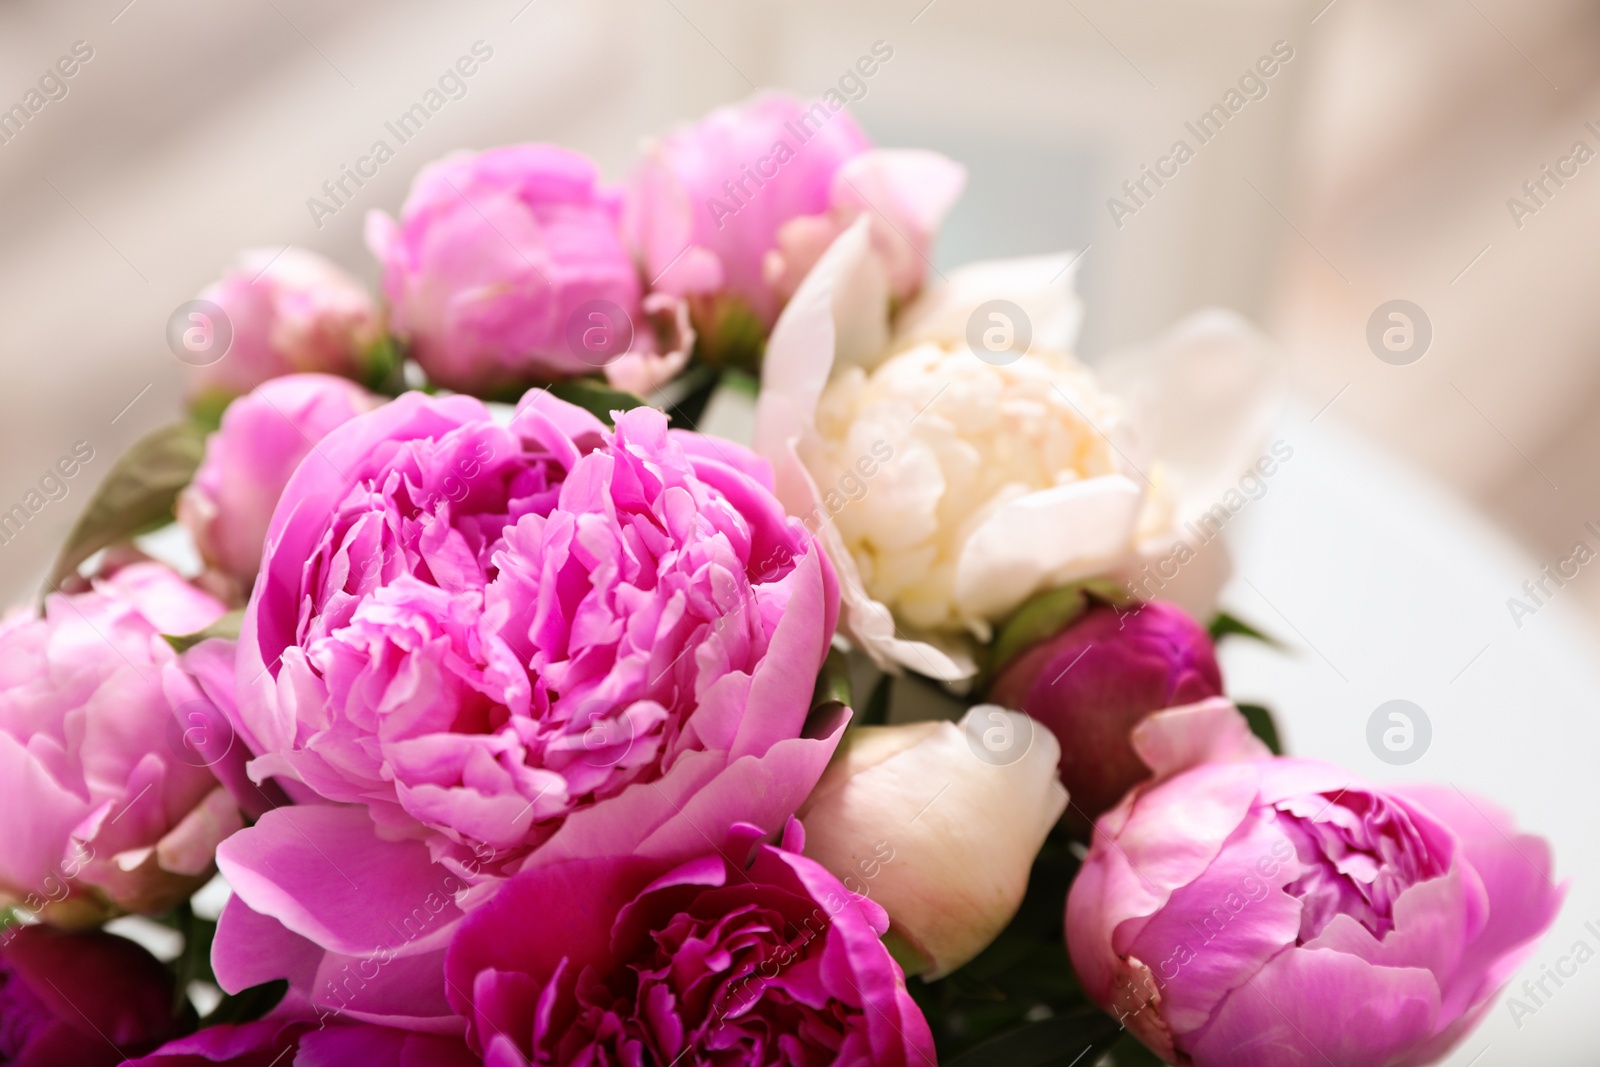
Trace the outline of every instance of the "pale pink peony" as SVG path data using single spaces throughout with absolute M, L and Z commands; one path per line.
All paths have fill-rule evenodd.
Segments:
M 94 582 L 91 591 L 48 596 L 43 618 L 19 607 L 0 626 L 0 795 L 9 830 L 0 846 L 0 897 L 64 925 L 96 919 L 119 910 L 158 914 L 184 899 L 210 876 L 216 844 L 241 825 L 239 810 L 207 765 L 226 756 L 225 745 L 213 755 L 184 747 L 184 725 L 175 714 L 195 693 L 162 635 L 197 632 L 223 614 L 224 606 L 158 563 L 132 564 Z
M 360 380 L 372 374 L 371 349 L 382 336 L 382 320 L 372 299 L 360 283 L 321 255 L 295 247 L 283 249 L 259 249 L 242 252 L 236 267 L 202 293 L 200 298 L 219 307 L 227 318 L 226 326 L 213 322 L 200 324 L 210 333 L 203 340 L 220 339 L 219 329 L 231 330 L 231 344 L 220 358 L 201 350 L 185 361 L 202 361 L 190 371 L 191 400 L 216 402 L 245 393 L 273 378 L 301 372 L 321 372 Z
M 278 498 L 293 471 L 329 431 L 379 403 L 379 399 L 348 380 L 320 374 L 296 374 L 270 380 L 227 406 L 219 429 L 207 438 L 205 457 L 190 485 L 181 494 L 176 511 L 208 564 L 237 581 L 247 591 L 259 567 L 264 539 Z
M 383 265 L 383 285 L 395 331 L 410 343 L 410 352 L 436 384 L 485 396 L 517 390 L 532 383 L 597 373 L 613 364 L 664 363 L 674 371 L 687 355 L 671 303 L 644 303 L 639 277 L 620 230 L 621 195 L 602 184 L 594 164 L 580 154 L 551 144 L 523 144 L 449 157 L 425 167 L 417 177 L 397 221 L 376 210 L 367 217 L 367 244 Z M 631 387 L 650 384 L 657 377 L 633 367 L 624 380 Z M 667 340 L 658 348 L 657 318 Z
M 899 300 L 914 294 L 927 274 L 933 239 L 964 184 L 965 169 L 935 152 L 876 150 L 840 100 L 807 102 L 786 94 L 767 91 L 737 105 L 723 107 L 648 146 L 628 185 L 627 227 L 654 288 L 689 298 L 701 338 L 713 351 L 737 346 L 740 318 L 748 315 L 763 336 L 822 251 L 858 216 L 871 214 L 873 246 L 882 264 L 884 285 Z

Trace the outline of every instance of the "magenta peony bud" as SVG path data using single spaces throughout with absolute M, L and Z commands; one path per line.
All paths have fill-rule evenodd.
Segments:
M 41 926 L 0 928 L 0 1063 L 39 1067 L 112 1067 L 153 1048 L 178 1028 L 172 1009 L 174 992 L 172 975 L 136 942 L 99 931 L 72 934 Z
M 1550 849 L 1541 838 L 1517 833 L 1510 819 L 1490 804 L 1445 787 L 1379 788 L 1325 763 L 1291 759 L 1196 751 L 1182 716 L 1169 712 L 1145 720 L 1134 741 L 1158 773 L 1098 821 L 1092 846 L 1067 900 L 1068 949 L 1085 991 L 1167 1062 L 1206 1067 L 1309 1067 L 1326 1064 L 1420 1064 L 1438 1062 L 1474 1026 L 1553 920 L 1565 892 L 1552 883 Z
M 330 430 L 377 406 L 379 400 L 354 383 L 328 375 L 300 374 L 270 380 L 226 408 L 219 430 L 208 437 L 205 457 L 194 479 L 179 498 L 178 515 L 209 564 L 238 581 L 246 593 L 259 567 L 264 539 L 279 497 L 297 466 Z
M 323 257 L 304 249 L 255 249 L 242 254 L 236 267 L 200 295 L 223 312 L 227 323 L 205 322 L 197 341 L 185 343 L 193 355 L 184 359 L 194 365 L 190 380 L 191 402 L 224 402 L 271 379 L 298 372 L 320 372 L 359 379 L 369 376 L 369 353 L 382 334 L 382 323 L 371 297 L 360 283 Z M 232 334 L 226 350 L 219 357 L 213 348 L 223 337 L 217 330 Z
M 169 693 L 193 693 L 176 666 L 176 655 L 161 635 L 197 632 L 219 618 L 225 608 L 158 563 L 130 565 L 94 583 L 92 591 L 47 597 L 43 618 L 20 608 L 0 624 L 0 808 L 13 831 L 0 838 L 0 903 L 13 903 L 51 922 L 68 925 L 98 920 L 116 909 L 158 914 L 184 899 L 210 877 L 216 843 L 242 825 L 237 807 L 208 767 L 225 754 L 185 747 L 183 728 Z
M 596 167 L 582 155 L 553 145 L 523 144 L 450 157 L 426 166 L 416 178 L 397 223 L 381 211 L 368 215 L 366 241 L 383 266 L 383 285 L 395 331 L 411 343 L 411 353 L 435 383 L 460 391 L 497 394 L 520 384 L 596 373 L 620 354 L 650 343 L 641 308 L 641 283 L 620 231 L 621 195 L 601 185 Z
M 988 693 L 992 702 L 1022 711 L 1050 729 L 1061 742 L 1061 777 L 1070 797 L 1069 826 L 1085 836 L 1092 820 L 1114 805 L 1134 785 L 1150 774 L 1129 743 L 1130 730 L 1150 712 L 1194 703 L 1223 693 L 1223 682 L 1208 633 L 1173 604 L 1151 602 L 1128 611 L 1097 603 L 1057 636 L 1037 644 L 1001 668 Z
M 1032 864 L 1050 830 L 1067 804 L 1055 774 L 1059 749 L 1054 737 L 1018 714 L 991 705 L 972 708 L 960 724 L 942 721 L 857 729 L 849 732 L 800 814 L 806 826 L 806 853 L 831 871 L 853 892 L 870 897 L 887 911 L 907 969 L 932 980 L 954 971 L 982 951 L 1015 915 L 1025 893 Z

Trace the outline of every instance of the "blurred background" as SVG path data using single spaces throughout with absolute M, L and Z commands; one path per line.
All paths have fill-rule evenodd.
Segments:
M 448 151 L 530 139 L 571 144 L 621 178 L 643 139 L 766 85 L 820 95 L 879 40 L 894 50 L 851 109 L 880 144 L 938 148 L 968 165 L 971 182 L 939 245 L 940 264 L 1069 248 L 1080 249 L 1088 358 L 1139 342 L 1208 303 L 1239 308 L 1283 345 L 1294 383 L 1282 430 L 1308 459 L 1242 523 L 1233 604 L 1300 650 L 1294 659 L 1235 654 L 1236 678 L 1283 709 L 1291 744 L 1364 773 L 1458 779 L 1514 805 L 1522 822 L 1557 837 L 1558 866 L 1575 877 L 1572 904 L 1548 946 L 1570 944 L 1600 909 L 1583 871 L 1597 850 L 1595 618 L 1600 612 L 1600 566 L 1546 585 L 1535 603 L 1521 587 L 1584 545 L 1600 549 L 1600 444 L 1600 241 L 1600 5 L 1576 0 L 852 0 L 386 0 L 8 0 L 0 6 L 0 512 L 17 502 L 80 440 L 95 451 L 83 474 L 0 548 L 0 582 L 11 601 L 29 595 L 93 486 L 128 442 L 177 416 L 182 367 L 163 341 L 168 315 L 212 280 L 241 247 L 312 246 L 375 281 L 361 230 L 368 209 L 396 210 L 417 167 Z M 1550 1010 L 1513 1028 L 1503 1007 L 1452 1063 L 1592 1063 L 1600 1025 L 1582 1006 L 1600 996 L 1600 965 Z M 333 216 L 315 219 L 306 204 L 377 139 L 478 41 L 493 51 L 460 99 L 451 101 Z M 1362 730 L 1379 700 L 1409 695 L 1436 711 L 1431 759 L 1396 771 L 1370 757 Z M 77 58 L 75 74 L 25 123 L 4 116 L 63 55 Z M 1396 323 L 1381 306 L 1405 300 L 1413 340 L 1398 354 L 1371 340 Z M 1195 151 L 1170 177 L 1133 186 L 1182 139 Z M 1198 136 L 1193 128 L 1220 103 L 1229 115 Z M 1510 613 L 1511 596 L 1539 609 L 1531 621 Z

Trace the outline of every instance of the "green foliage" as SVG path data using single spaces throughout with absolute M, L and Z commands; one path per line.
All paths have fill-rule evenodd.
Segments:
M 1035 645 L 1059 634 L 1084 614 L 1095 600 L 1124 607 L 1133 601 L 1115 582 L 1095 580 L 1073 584 L 1039 593 L 1028 600 L 1000 627 L 990 651 L 988 669 L 990 674 L 998 672 L 1003 666 Z
M 1241 704 L 1237 708 L 1245 717 L 1253 734 L 1269 747 L 1274 755 L 1284 755 L 1284 750 L 1276 724 L 1270 710 L 1261 705 Z
M 203 457 L 206 429 L 196 420 L 164 426 L 134 443 L 115 463 L 98 488 L 62 547 L 47 582 L 53 590 L 63 580 L 76 574 L 79 566 L 95 552 L 172 521 L 178 493 L 190 482 Z
M 596 378 L 574 378 L 552 384 L 546 388 L 554 396 L 583 408 L 599 418 L 608 425 L 613 425 L 612 412 L 629 410 L 646 404 L 645 400 L 631 393 L 613 388 Z
M 811 706 L 816 708 L 829 703 L 852 705 L 852 690 L 847 655 L 837 648 L 830 648 L 817 678 Z
M 1281 641 L 1226 612 L 1219 612 L 1213 619 L 1208 627 L 1213 643 L 1219 642 L 1225 637 L 1235 635 L 1247 637 L 1280 649 L 1285 647 Z
M 1108 1050 L 1118 1034 L 1118 1024 L 1088 1001 L 1078 984 L 1066 950 L 1063 926 L 1066 894 L 1079 867 L 1064 830 L 1053 830 L 1035 861 L 1026 895 L 1016 917 L 986 950 L 958 971 L 930 984 L 914 979 L 908 985 L 931 1025 L 942 1063 L 962 1067 L 992 1064 L 1067 1065 L 1090 1048 Z M 1080 1059 L 1078 1067 L 1088 1067 L 1098 1061 L 1092 1053 Z
M 227 613 L 205 628 L 194 633 L 181 635 L 162 634 L 163 638 L 176 652 L 182 653 L 205 640 L 214 638 L 238 639 L 244 614 L 243 609 L 236 609 Z

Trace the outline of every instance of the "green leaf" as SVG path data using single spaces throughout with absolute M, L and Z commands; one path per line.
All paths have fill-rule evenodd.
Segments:
M 162 634 L 163 638 L 177 653 L 183 653 L 205 640 L 215 638 L 238 639 L 244 614 L 243 609 L 235 609 L 222 616 L 206 628 L 193 633 L 181 635 Z
M 847 655 L 836 648 L 830 648 L 817 678 L 812 701 L 813 708 L 829 703 L 837 703 L 849 706 L 853 704 Z
M 184 937 L 184 947 L 179 956 L 168 965 L 174 974 L 174 1014 L 181 1013 L 188 1005 L 188 986 L 196 981 L 216 983 L 210 961 L 212 944 L 217 926 L 217 922 L 196 917 L 189 903 L 185 901 L 161 921 L 179 931 Z
M 1240 704 L 1236 707 L 1245 717 L 1253 734 L 1268 746 L 1274 755 L 1282 755 L 1284 751 L 1275 721 L 1269 709 L 1261 705 Z
M 1164 1062 L 1129 1033 L 1124 1032 L 1111 1048 L 1107 1060 L 1103 1061 L 1104 1067 L 1165 1067 Z
M 276 1007 L 288 991 L 288 981 L 280 979 L 245 989 L 236 994 L 226 996 L 200 1023 L 201 1028 L 224 1024 L 240 1024 L 257 1020 Z
M 403 368 L 406 353 L 403 344 L 392 335 L 385 334 L 370 345 L 363 354 L 362 363 L 363 384 L 374 391 L 386 395 L 397 396 L 406 389 Z
M 990 673 L 998 672 L 1001 667 L 1033 646 L 1060 633 L 1087 611 L 1093 599 L 1120 606 L 1128 605 L 1133 600 L 1117 584 L 1102 579 L 1069 585 L 1037 594 L 1024 603 L 1001 627 L 992 646 L 988 668 Z
M 190 482 L 204 454 L 205 429 L 193 421 L 164 426 L 139 440 L 115 462 L 71 532 L 50 573 L 47 584 L 54 590 L 62 580 L 76 574 L 79 566 L 95 552 L 172 521 L 177 494 Z
M 967 1052 L 945 1062 L 947 1067 L 1066 1067 L 1071 1064 L 1094 1064 L 1096 1060 L 1089 1053 L 1098 1047 L 1101 1051 L 1112 1046 L 1120 1032 L 1120 1027 L 1110 1016 L 1098 1011 L 1086 1011 L 1031 1022 L 981 1044 Z
M 1227 636 L 1234 635 L 1245 636 L 1280 649 L 1287 647 L 1281 641 L 1226 612 L 1219 612 L 1209 625 L 1209 632 L 1214 644 Z
M 552 384 L 546 388 L 552 395 L 581 407 L 598 417 L 608 425 L 613 425 L 612 412 L 616 410 L 628 410 L 646 405 L 646 401 L 634 394 L 613 388 L 598 379 L 592 378 L 574 378 Z
M 882 674 L 874 686 L 864 709 L 861 710 L 853 725 L 883 725 L 887 724 L 893 675 Z

